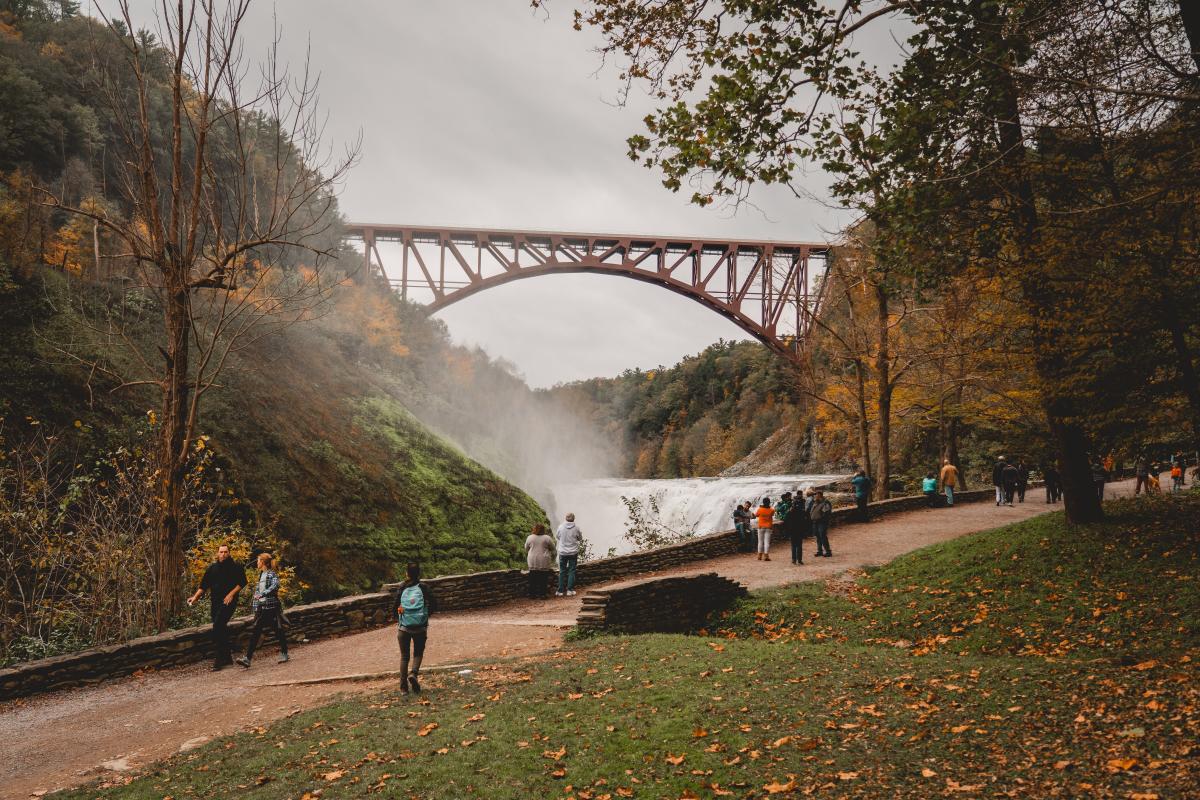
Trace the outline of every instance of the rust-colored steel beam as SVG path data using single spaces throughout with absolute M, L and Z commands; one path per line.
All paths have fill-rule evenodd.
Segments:
M 351 223 L 346 228 L 346 239 L 361 244 L 368 271 L 384 279 L 405 299 L 426 299 L 430 314 L 483 290 L 517 280 L 549 274 L 576 273 L 612 274 L 658 285 L 701 303 L 736 323 L 751 335 L 784 355 L 794 358 L 809 331 L 820 300 L 821 282 L 815 268 L 825 266 L 831 249 L 828 244 L 634 235 Z M 391 243 L 400 247 L 399 279 L 385 269 L 378 244 Z

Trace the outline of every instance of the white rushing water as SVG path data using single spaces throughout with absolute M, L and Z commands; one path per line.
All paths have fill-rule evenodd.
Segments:
M 774 504 L 784 491 L 796 492 L 815 485 L 824 485 L 846 477 L 842 475 L 772 475 L 744 477 L 655 480 L 623 479 L 594 479 L 550 487 L 554 498 L 553 523 L 556 527 L 568 512 L 574 513 L 594 557 L 603 557 L 611 547 L 618 554 L 630 552 L 634 547 L 624 538 L 628 519 L 628 510 L 621 497 L 639 498 L 647 505 L 652 495 L 658 498 L 659 521 L 676 530 L 690 530 L 699 535 L 732 528 L 732 512 L 735 504 L 749 500 L 755 508 L 764 496 L 769 496 Z

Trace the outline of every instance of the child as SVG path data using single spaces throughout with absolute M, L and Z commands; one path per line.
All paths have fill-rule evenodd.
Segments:
M 937 506 L 937 479 L 933 473 L 929 472 L 922 481 L 922 490 L 926 497 L 928 507 L 933 508 Z
M 1182 491 L 1183 483 L 1183 470 L 1180 462 L 1176 461 L 1173 465 L 1170 471 L 1170 475 L 1172 479 L 1172 492 L 1174 493 Z

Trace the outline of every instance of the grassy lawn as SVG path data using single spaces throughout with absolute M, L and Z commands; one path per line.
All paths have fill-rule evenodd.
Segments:
M 1200 639 L 1200 497 L 1113 503 L 1109 523 L 1070 531 L 1053 515 L 931 547 L 859 578 L 753 595 L 698 636 L 601 637 L 536 660 L 489 665 L 470 675 L 430 675 L 420 699 L 385 693 L 335 703 L 176 757 L 123 786 L 80 790 L 69 797 L 362 797 L 481 798 L 574 797 L 582 800 L 624 797 L 1066 797 L 1179 798 L 1200 796 Z

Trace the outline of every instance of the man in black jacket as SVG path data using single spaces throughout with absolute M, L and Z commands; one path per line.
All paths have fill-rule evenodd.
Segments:
M 1004 502 L 1003 481 L 1003 472 L 1007 464 L 1004 456 L 998 456 L 993 468 L 993 482 L 996 492 L 996 505 L 999 506 Z
M 214 663 L 212 669 L 216 671 L 233 664 L 227 626 L 235 611 L 239 593 L 246 585 L 245 569 L 231 558 L 228 545 L 221 545 L 217 552 L 217 560 L 207 568 L 199 587 L 187 601 L 189 606 L 193 605 L 207 590 L 210 594 L 210 613 L 214 651 Z

